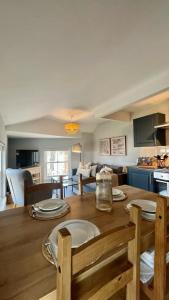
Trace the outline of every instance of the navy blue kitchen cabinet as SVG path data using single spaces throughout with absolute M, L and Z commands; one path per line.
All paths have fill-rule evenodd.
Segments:
M 155 192 L 155 186 L 153 176 L 153 172 L 155 172 L 151 169 L 144 169 L 136 167 L 128 167 L 128 185 L 130 185 L 139 188 L 149 191 Z

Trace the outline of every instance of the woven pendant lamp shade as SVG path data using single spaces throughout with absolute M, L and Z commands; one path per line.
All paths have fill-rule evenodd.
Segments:
M 67 134 L 73 135 L 79 132 L 80 130 L 80 124 L 79 124 L 75 122 L 72 122 L 64 124 L 64 129 Z

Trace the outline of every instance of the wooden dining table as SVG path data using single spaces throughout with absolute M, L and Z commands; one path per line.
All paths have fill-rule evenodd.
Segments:
M 118 187 L 127 194 L 127 199 L 119 202 L 113 202 L 113 208 L 111 212 L 102 212 L 96 209 L 95 198 L 95 193 L 87 193 L 82 196 L 73 196 L 64 199 L 70 204 L 71 210 L 66 216 L 58 219 L 41 221 L 30 217 L 28 211 L 28 207 L 20 207 L 4 211 L 0 213 L 0 300 L 36 300 L 56 289 L 56 268 L 45 259 L 42 253 L 42 242 L 56 225 L 66 220 L 75 219 L 80 219 L 87 220 L 95 224 L 103 232 L 121 225 L 126 225 L 129 221 L 129 214 L 126 209 L 126 205 L 130 200 L 137 199 L 150 199 L 156 201 L 158 196 L 157 194 L 126 185 Z M 142 219 L 141 224 L 141 250 L 143 251 L 152 245 L 154 241 L 154 222 L 147 221 Z

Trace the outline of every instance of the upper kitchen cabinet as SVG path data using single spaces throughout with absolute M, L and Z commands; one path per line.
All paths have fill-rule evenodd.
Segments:
M 134 147 L 159 146 L 165 146 L 166 144 L 166 137 L 165 130 L 160 128 L 161 129 L 155 129 L 154 126 L 159 125 L 165 122 L 165 114 L 160 113 L 156 113 L 154 114 L 153 114 L 138 118 L 133 120 L 134 140 Z

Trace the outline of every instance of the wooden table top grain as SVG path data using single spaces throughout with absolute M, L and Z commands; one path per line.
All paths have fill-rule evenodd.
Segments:
M 28 207 L 22 207 L 8 210 L 0 213 L 0 300 L 35 300 L 47 294 L 56 288 L 56 268 L 52 265 L 43 257 L 41 249 L 42 241 L 56 225 L 66 220 L 73 219 L 80 219 L 89 220 L 99 227 L 102 233 L 117 226 L 127 224 L 129 220 L 129 215 L 125 209 L 127 202 L 133 199 L 149 199 L 156 200 L 159 195 L 146 191 L 125 185 L 118 187 L 126 193 L 129 197 L 124 201 L 113 203 L 113 209 L 111 213 L 102 212 L 97 210 L 95 204 L 95 194 L 91 193 L 84 194 L 83 196 L 74 196 L 64 199 L 71 205 L 71 211 L 65 216 L 59 219 L 44 221 L 35 220 L 29 216 Z M 141 226 L 142 238 L 142 249 L 144 250 L 150 244 L 154 237 L 154 223 L 148 221 L 142 220 Z

